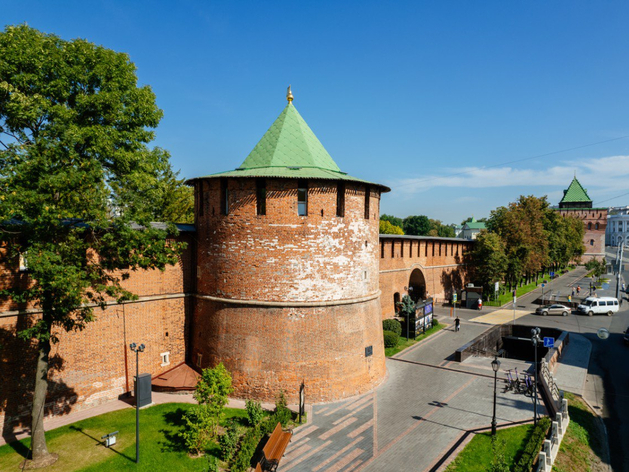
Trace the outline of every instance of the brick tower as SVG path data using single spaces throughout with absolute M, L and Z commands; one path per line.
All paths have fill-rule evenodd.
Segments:
M 351 177 L 341 171 L 292 104 L 292 95 L 289 88 L 287 106 L 237 170 L 191 179 L 196 194 L 197 262 L 197 287 L 190 344 L 191 362 L 201 369 L 222 362 L 232 373 L 236 397 L 272 400 L 281 389 L 295 402 L 302 380 L 310 402 L 334 400 L 371 390 L 385 375 L 379 284 L 379 202 L 381 193 L 389 191 L 387 187 Z
M 559 204 L 559 212 L 566 217 L 568 215 L 577 217 L 583 221 L 585 232 L 583 241 L 585 249 L 585 252 L 581 260 L 584 263 L 592 259 L 605 260 L 605 236 L 607 224 L 608 208 L 594 208 L 593 203 L 588 195 L 586 190 L 580 183 L 575 176 L 568 189 L 564 190 L 564 195 Z

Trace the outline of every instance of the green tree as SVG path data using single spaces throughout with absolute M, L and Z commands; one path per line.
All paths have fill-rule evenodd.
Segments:
M 383 221 L 387 221 L 393 225 L 401 228 L 403 225 L 403 221 L 401 218 L 390 215 L 384 214 L 380 216 L 380 220 Z
M 596 259 L 590 259 L 585 265 L 586 269 L 591 272 L 594 277 L 597 278 L 606 273 L 606 264 L 604 260 L 600 261 Z
M 504 280 L 508 266 L 508 260 L 505 251 L 505 242 L 495 233 L 491 233 L 483 230 L 477 237 L 471 253 L 472 267 L 477 281 L 483 286 L 486 293 L 493 293 L 493 283 Z
M 444 225 L 440 220 L 430 219 L 431 228 L 428 234 L 432 236 L 445 237 L 455 237 L 455 232 L 453 228 L 448 225 Z
M 409 295 L 404 295 L 401 301 L 396 303 L 400 310 L 401 315 L 406 318 L 407 316 L 410 320 L 415 317 L 415 303 Z
M 431 228 L 430 220 L 424 215 L 417 216 L 409 216 L 403 220 L 403 229 L 406 235 L 416 235 L 420 236 L 424 235 L 428 235 Z
M 51 344 L 56 343 L 58 330 L 79 330 L 94 319 L 93 306 L 104 308 L 109 300 L 125 301 L 135 297 L 120 285 L 131 270 L 159 268 L 176 263 L 181 246 L 166 237 L 176 234 L 173 227 L 163 230 L 150 226 L 150 205 L 137 190 L 143 188 L 143 179 L 150 179 L 167 165 L 164 151 L 147 148 L 162 115 L 155 103 L 155 96 L 148 86 L 138 87 L 134 65 L 127 56 L 79 39 L 67 41 L 22 25 L 7 27 L 0 35 L 0 217 L 0 243 L 7 248 L 6 256 L 16 264 L 20 254 L 27 253 L 30 283 L 27 289 L 3 289 L 0 294 L 18 303 L 32 306 L 42 312 L 31 326 L 19 332 L 20 337 L 36 345 L 38 352 L 32 407 L 32 449 L 34 462 L 43 464 L 53 460 L 47 449 L 43 424 L 43 415 L 48 379 Z
M 231 375 L 221 362 L 216 367 L 204 369 L 198 382 L 193 396 L 199 404 L 207 406 L 211 415 L 217 419 L 217 425 L 224 407 L 229 401 L 228 396 L 233 392 Z
M 385 220 L 380 220 L 379 225 L 379 233 L 382 234 L 393 234 L 404 235 L 404 231 L 398 226 L 396 226 Z

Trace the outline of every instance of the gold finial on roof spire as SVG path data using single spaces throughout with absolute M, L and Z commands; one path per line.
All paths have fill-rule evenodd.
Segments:
M 287 90 L 287 94 L 286 97 L 289 103 L 291 103 L 292 102 L 294 98 L 292 93 L 291 90 L 291 86 L 289 85 Z

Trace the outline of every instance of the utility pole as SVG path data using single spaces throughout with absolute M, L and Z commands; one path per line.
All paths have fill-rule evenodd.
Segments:
M 617 280 L 616 293 L 616 297 L 620 302 L 621 300 L 620 292 L 621 282 L 621 276 L 623 259 L 624 243 L 621 243 L 621 244 L 619 248 L 619 254 L 617 258 Z

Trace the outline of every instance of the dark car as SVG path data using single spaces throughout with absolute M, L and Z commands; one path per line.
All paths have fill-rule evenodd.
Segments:
M 629 345 L 629 327 L 628 327 L 624 334 L 623 340 L 625 344 Z
M 542 306 L 536 309 L 536 314 L 545 316 L 550 315 L 560 315 L 567 316 L 571 312 L 571 308 L 565 306 L 560 304 L 554 304 L 552 305 L 548 305 Z

